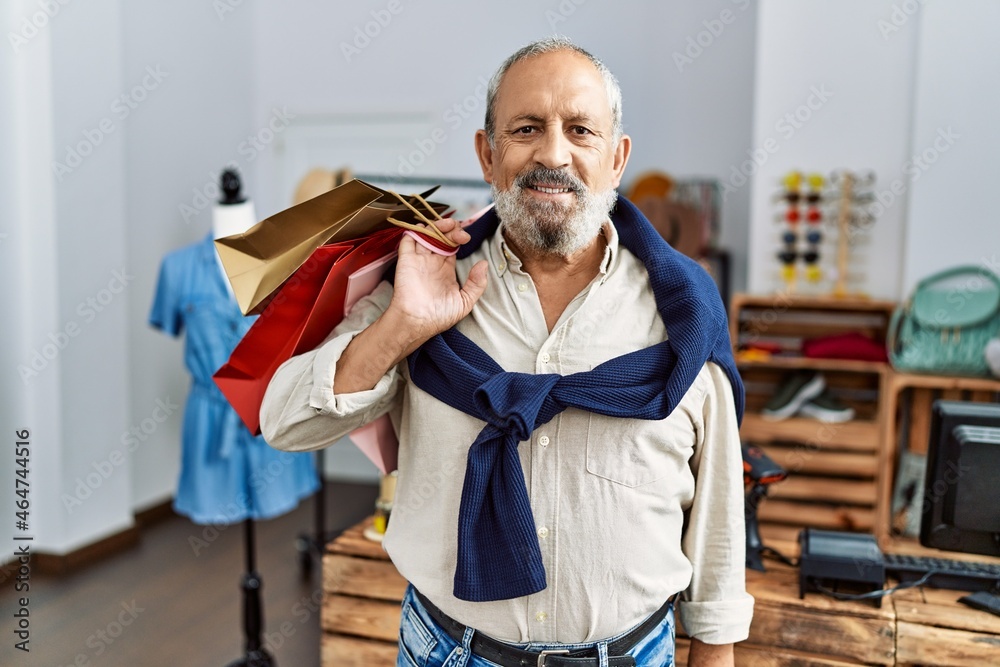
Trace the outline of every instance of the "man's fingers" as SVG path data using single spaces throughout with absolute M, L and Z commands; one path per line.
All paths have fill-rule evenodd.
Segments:
M 471 236 L 462 228 L 457 220 L 450 218 L 445 218 L 434 223 L 438 229 L 448 238 L 455 243 L 459 245 L 463 244 L 470 240 Z
M 483 294 L 487 286 L 487 264 L 486 260 L 481 260 L 474 266 L 470 272 L 466 282 L 461 291 L 466 315 L 470 312 L 473 306 Z
M 398 248 L 398 252 L 400 256 L 411 254 L 415 254 L 417 245 L 414 239 L 406 234 L 402 234 Z

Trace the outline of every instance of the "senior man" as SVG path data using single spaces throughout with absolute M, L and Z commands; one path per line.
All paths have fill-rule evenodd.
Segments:
M 674 600 L 691 642 L 689 665 L 732 665 L 732 644 L 747 637 L 754 599 L 745 592 L 742 468 L 738 431 L 744 393 L 731 354 L 724 310 L 708 275 L 661 240 L 633 205 L 615 196 L 632 147 L 622 130 L 621 93 L 615 78 L 599 60 L 567 40 L 554 38 L 528 45 L 504 62 L 489 84 L 485 128 L 476 133 L 475 146 L 485 181 L 492 185 L 496 208 L 464 231 L 448 220 L 441 229 L 463 246 L 457 258 L 443 258 L 404 237 L 392 286 L 386 282 L 358 304 L 320 347 L 284 363 L 269 385 L 261 414 L 264 436 L 276 448 L 297 451 L 321 448 L 381 414 L 390 413 L 400 441 L 397 499 L 383 546 L 410 585 L 403 601 L 398 666 L 671 666 L 674 654 Z

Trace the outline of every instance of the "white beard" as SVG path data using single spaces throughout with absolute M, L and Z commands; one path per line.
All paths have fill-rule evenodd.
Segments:
M 555 202 L 542 202 L 534 200 L 520 183 L 522 177 L 517 178 L 508 190 L 501 191 L 492 185 L 495 207 L 504 231 L 516 245 L 544 253 L 568 256 L 584 248 L 595 239 L 608 219 L 608 215 L 617 200 L 617 192 L 613 188 L 603 192 L 592 193 L 576 178 L 569 176 L 574 182 L 576 201 L 574 205 L 565 205 Z

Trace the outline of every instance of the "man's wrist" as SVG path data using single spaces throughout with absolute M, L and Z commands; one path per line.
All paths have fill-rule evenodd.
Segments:
M 716 645 L 703 643 L 699 640 L 691 638 L 688 667 L 734 667 L 734 648 L 733 644 Z

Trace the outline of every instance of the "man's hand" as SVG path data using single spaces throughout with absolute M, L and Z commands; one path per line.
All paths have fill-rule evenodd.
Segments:
M 456 259 L 436 254 L 416 242 L 407 235 L 400 242 L 392 301 L 382 316 L 353 339 L 337 362 L 335 373 L 335 393 L 342 394 L 372 389 L 384 374 L 427 340 L 453 326 L 467 315 L 484 292 L 487 284 L 487 262 L 481 260 L 472 269 L 464 286 L 459 287 L 455 271 Z M 460 245 L 471 238 L 454 220 L 446 219 L 435 224 L 450 239 Z
M 474 305 L 484 292 L 487 284 L 487 268 L 485 260 L 477 263 L 472 269 L 464 286 L 459 287 L 455 272 L 456 258 L 439 255 L 419 244 L 407 235 L 400 242 L 394 286 L 394 294 L 387 313 L 413 334 L 420 344 L 437 334 L 449 329 L 470 313 Z M 445 219 L 435 224 L 451 240 L 459 244 L 467 242 L 470 237 L 455 220 Z
M 690 650 L 688 660 L 688 667 L 734 667 L 734 661 L 733 644 L 717 645 L 706 644 L 692 637 L 690 644 Z

